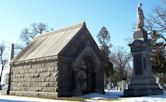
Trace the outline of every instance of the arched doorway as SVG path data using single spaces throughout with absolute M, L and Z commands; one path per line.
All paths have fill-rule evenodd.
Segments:
M 74 81 L 73 84 L 73 95 L 78 95 L 94 92 L 96 91 L 97 84 L 96 81 L 97 80 L 96 75 L 95 69 L 96 69 L 99 67 L 97 66 L 98 64 L 96 60 L 96 57 L 93 51 L 94 50 L 92 50 L 88 47 L 86 48 L 81 52 L 79 56 L 78 55 L 73 63 L 72 62 L 73 76 Z
M 87 55 L 83 57 L 83 59 L 86 65 L 87 69 L 86 72 L 87 70 L 87 92 L 89 93 L 90 92 L 94 92 L 96 87 L 95 84 L 96 86 L 96 76 L 95 78 L 96 74 L 95 76 L 95 70 L 94 72 L 95 65 L 94 61 L 93 56 L 89 56 Z

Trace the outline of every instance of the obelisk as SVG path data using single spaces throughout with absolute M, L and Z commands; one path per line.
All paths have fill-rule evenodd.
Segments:
M 144 29 L 144 16 L 142 8 L 141 9 L 142 4 L 139 4 L 138 8 L 137 9 L 137 22 L 136 29 L 133 35 L 133 37 L 134 41 L 130 44 L 129 45 L 131 49 L 131 51 L 133 58 L 133 70 L 132 77 L 130 81 L 130 83 L 128 87 L 128 90 L 124 90 L 124 96 L 139 96 L 150 95 L 163 94 L 163 90 L 158 87 L 152 73 L 152 68 L 151 59 L 150 61 L 152 51 L 151 46 L 151 40 L 149 39 L 148 38 L 147 32 Z
M 8 65 L 7 71 L 8 70 L 5 76 L 5 85 L 2 90 L 2 94 L 6 95 L 10 93 L 8 93 L 10 89 L 10 80 L 9 82 L 10 78 L 11 71 L 10 64 L 11 61 L 14 57 L 14 45 L 12 42 L 9 52 Z

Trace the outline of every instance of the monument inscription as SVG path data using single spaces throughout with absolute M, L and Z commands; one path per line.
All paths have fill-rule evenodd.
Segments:
M 134 64 L 135 70 L 134 68 L 135 75 L 142 75 L 143 71 L 142 70 L 142 63 L 143 65 L 142 60 L 142 55 L 138 54 L 135 54 L 134 57 Z M 138 62 L 140 63 L 137 63 Z

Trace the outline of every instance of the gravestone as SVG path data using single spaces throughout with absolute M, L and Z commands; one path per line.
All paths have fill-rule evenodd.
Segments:
M 152 66 L 150 58 L 151 58 L 151 51 L 152 53 L 151 45 L 151 41 L 152 40 L 148 39 L 147 32 L 144 30 L 143 25 L 144 24 L 143 21 L 139 21 L 138 23 L 137 21 L 137 26 L 136 30 L 133 35 L 134 35 L 134 39 L 133 43 L 129 45 L 131 49 L 131 51 L 133 58 L 133 65 L 134 69 L 132 77 L 130 81 L 130 83 L 127 90 L 124 91 L 124 96 L 138 96 L 151 95 L 162 94 L 163 92 L 163 90 L 158 87 L 158 83 L 157 85 L 156 82 L 152 74 Z M 138 12 L 138 19 L 143 17 L 139 17 L 140 16 L 143 16 L 143 12 L 139 15 L 140 13 L 141 5 L 137 8 L 139 9 Z M 138 24 L 141 23 L 143 24 Z M 140 25 L 142 26 L 139 26 Z

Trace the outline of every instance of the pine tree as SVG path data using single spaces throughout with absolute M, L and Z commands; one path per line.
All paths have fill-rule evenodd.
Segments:
M 100 48 L 102 53 L 102 55 L 104 59 L 104 72 L 106 84 L 105 82 L 106 86 L 109 80 L 110 81 L 111 74 L 112 76 L 114 71 L 112 63 L 110 61 L 109 57 L 111 52 L 110 49 L 112 46 L 111 41 L 110 43 L 111 38 L 109 33 L 106 27 L 103 26 L 99 32 L 97 36 L 98 40 L 100 44 Z

